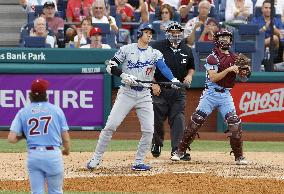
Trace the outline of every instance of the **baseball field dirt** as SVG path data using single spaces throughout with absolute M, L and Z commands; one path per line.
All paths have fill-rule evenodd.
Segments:
M 64 191 L 97 191 L 125 192 L 170 193 L 274 193 L 284 193 L 284 153 L 268 153 L 264 152 L 258 153 L 249 152 L 245 154 L 249 161 L 249 165 L 245 166 L 238 166 L 234 164 L 233 157 L 227 152 L 192 152 L 192 161 L 188 162 L 172 162 L 169 158 L 170 153 L 165 151 L 158 159 L 154 158 L 149 154 L 146 161 L 152 166 L 152 170 L 147 172 L 132 172 L 130 166 L 136 152 L 106 152 L 101 167 L 92 172 L 86 171 L 84 167 L 87 161 L 92 155 L 92 153 L 82 152 L 83 153 L 72 152 L 70 156 L 64 157 L 65 163 L 65 174 Z M 26 153 L 2 153 L 0 161 L 2 165 L 0 168 L 0 190 L 29 191 L 28 177 L 25 166 Z
M 65 174 L 64 191 L 112 192 L 149 193 L 256 193 L 269 193 L 274 194 L 279 193 L 284 193 L 284 153 L 268 152 L 245 152 L 245 156 L 250 163 L 246 166 L 236 166 L 231 155 L 227 152 L 201 152 L 191 151 L 192 160 L 188 162 L 183 161 L 179 162 L 174 162 L 169 159 L 171 153 L 167 151 L 162 151 L 162 155 L 158 158 L 153 158 L 149 152 L 145 161 L 152 166 L 151 171 L 143 172 L 135 172 L 130 169 L 131 165 L 135 156 L 135 151 L 111 152 L 106 152 L 100 167 L 92 172 L 86 171 L 85 168 L 86 163 L 93 153 L 87 152 L 71 152 L 70 156 L 64 157 L 65 167 Z M 0 156 L 0 190 L 29 191 L 29 186 L 28 177 L 25 164 L 27 153 L 1 153 Z M 264 141 L 266 136 L 271 141 L 283 138 L 283 134 L 261 134 L 246 134 L 246 140 L 260 140 Z M 225 134 L 219 134 L 201 133 L 202 139 L 223 139 Z M 124 136 L 118 133 L 114 138 L 119 139 L 127 138 L 132 139 L 138 139 L 139 135 L 128 134 Z M 71 133 L 71 137 L 86 138 L 82 132 Z M 91 133 L 87 138 L 92 138 L 97 139 L 99 133 Z M 2 138 L 8 134 L 4 134 Z

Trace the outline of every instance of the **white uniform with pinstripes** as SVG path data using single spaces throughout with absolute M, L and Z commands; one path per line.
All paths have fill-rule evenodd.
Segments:
M 134 164 L 140 164 L 144 163 L 144 159 L 151 143 L 154 129 L 154 117 L 151 93 L 149 89 L 145 88 L 141 91 L 134 90 L 129 86 L 125 85 L 120 87 L 114 104 L 105 127 L 101 132 L 95 151 L 93 159 L 98 162 L 100 162 L 109 142 L 111 139 L 113 133 L 121 123 L 132 108 L 135 108 L 141 125 L 142 136 L 140 140 Z M 147 49 L 139 49 L 136 42 L 122 47 L 116 53 L 114 57 L 122 64 L 122 72 L 136 76 L 138 80 L 147 81 L 152 81 L 156 67 L 156 62 L 160 59 L 164 60 L 161 52 L 149 46 Z

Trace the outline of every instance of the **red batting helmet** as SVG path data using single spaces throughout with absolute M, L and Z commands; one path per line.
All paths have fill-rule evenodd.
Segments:
M 222 29 L 218 31 L 214 34 L 213 38 L 215 46 L 222 49 L 227 50 L 231 47 L 232 43 L 233 36 L 232 32 L 228 31 L 230 30 L 224 29 Z M 219 37 L 223 37 L 221 36 L 226 36 L 230 37 L 230 42 L 225 41 L 221 41 L 220 42 Z

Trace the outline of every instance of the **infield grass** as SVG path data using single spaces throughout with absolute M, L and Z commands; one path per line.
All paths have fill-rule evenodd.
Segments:
M 284 142 L 256 142 L 244 141 L 244 148 L 245 152 L 284 152 Z M 229 141 L 213 141 L 195 140 L 190 148 L 194 151 L 222 151 L 220 152 L 227 151 L 230 149 Z M 112 140 L 109 145 L 107 151 L 135 151 L 137 148 L 138 140 Z M 71 152 L 94 152 L 94 147 L 98 140 L 93 140 L 71 139 Z M 5 153 L 9 153 L 26 152 L 26 142 L 22 141 L 16 144 L 10 144 L 4 139 L 0 139 L 0 152 Z M 170 142 L 168 139 L 164 144 L 163 150 L 170 151 Z

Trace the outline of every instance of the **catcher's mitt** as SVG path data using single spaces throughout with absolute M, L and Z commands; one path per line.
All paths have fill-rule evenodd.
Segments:
M 241 77 L 248 77 L 246 78 L 250 77 L 251 73 L 251 66 L 250 61 L 252 61 L 243 54 L 241 53 L 239 54 L 238 54 L 235 61 L 235 66 L 236 64 L 239 68 L 239 74 L 237 74 Z

